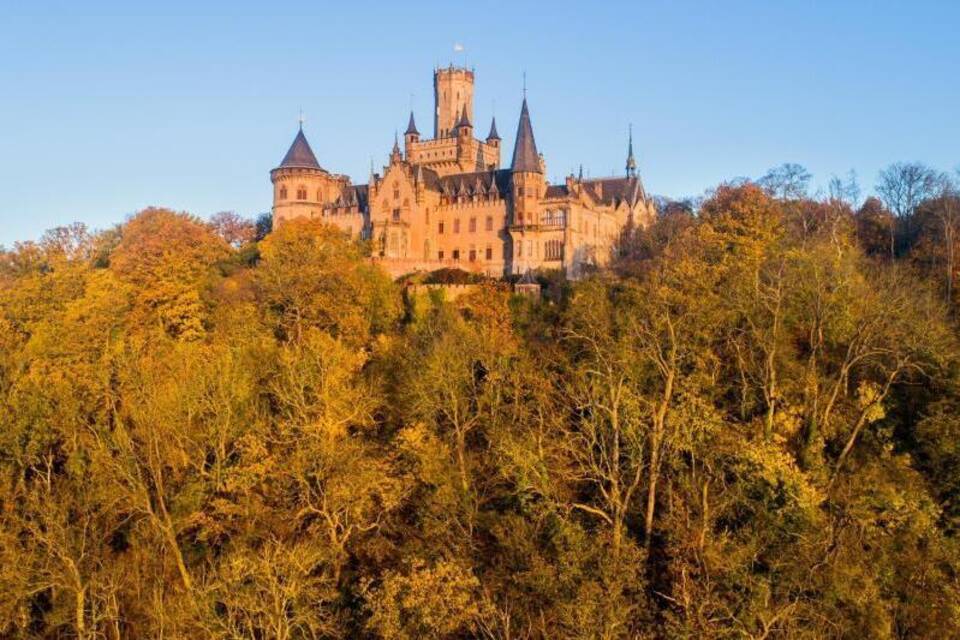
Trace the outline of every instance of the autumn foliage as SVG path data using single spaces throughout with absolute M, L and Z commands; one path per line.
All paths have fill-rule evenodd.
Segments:
M 319 222 L 292 220 L 258 241 L 250 223 L 224 214 L 211 223 L 165 209 L 146 209 L 116 229 L 94 234 L 77 224 L 0 254 L 0 636 L 15 638 L 497 639 L 598 638 L 943 638 L 960 637 L 960 388 L 952 293 L 945 295 L 944 247 L 938 235 L 946 201 L 929 201 L 895 240 L 899 253 L 891 260 L 882 204 L 871 201 L 858 212 L 837 199 L 809 200 L 780 179 L 777 193 L 752 183 L 720 186 L 695 209 L 675 208 L 647 230 L 630 230 L 612 267 L 576 283 L 563 283 L 538 302 L 489 283 L 452 302 L 403 290 L 363 257 L 365 248 Z

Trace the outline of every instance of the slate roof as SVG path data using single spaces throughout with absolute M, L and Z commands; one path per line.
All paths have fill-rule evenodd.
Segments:
M 281 162 L 278 168 L 303 168 L 322 169 L 319 164 L 301 128 L 298 132 L 288 151 Z
M 593 198 L 603 204 L 617 206 L 622 200 L 632 207 L 639 201 L 646 198 L 642 183 L 638 176 L 626 177 L 604 178 L 583 181 L 584 190 Z
M 501 140 L 496 127 L 496 122 L 495 117 L 493 117 L 491 123 L 490 131 L 487 137 L 487 140 Z
M 537 150 L 528 109 L 526 98 L 524 98 L 521 111 L 511 166 L 513 172 L 531 172 L 540 173 L 539 155 Z
M 411 109 L 408 125 L 404 135 L 414 134 L 419 136 L 420 134 L 416 127 L 414 118 L 414 114 Z

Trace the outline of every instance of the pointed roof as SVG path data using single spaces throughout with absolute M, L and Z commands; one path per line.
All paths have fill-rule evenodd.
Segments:
M 467 112 L 467 107 L 465 103 L 459 120 L 456 126 L 457 128 L 465 126 L 468 127 L 473 127 L 469 119 Z
M 419 136 L 420 134 L 416 127 L 414 118 L 414 114 L 411 109 L 408 126 L 405 132 L 405 136 L 406 135 L 414 134 Z
M 526 99 L 524 98 L 519 121 L 511 168 L 515 172 L 531 172 L 540 173 L 539 155 L 537 151 Z
M 281 162 L 278 168 L 308 168 L 321 169 L 319 164 L 305 136 L 301 127 L 296 136 L 288 151 Z
M 501 139 L 497 131 L 495 117 L 493 117 L 491 123 L 490 131 L 487 137 L 487 140 L 501 140 Z
M 632 141 L 632 124 L 629 130 L 628 153 L 626 164 L 626 173 L 629 178 L 636 174 L 637 164 L 634 155 Z

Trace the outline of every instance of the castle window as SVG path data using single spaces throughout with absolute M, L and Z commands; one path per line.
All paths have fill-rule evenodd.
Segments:
M 438 233 L 443 235 L 444 231 L 444 220 L 443 222 L 442 220 L 438 222 Z
M 458 261 L 459 261 L 460 255 L 459 249 L 454 249 L 452 252 L 452 256 L 453 260 Z
M 474 233 L 476 232 L 476 218 L 470 218 L 469 221 L 469 232 Z
M 286 186 L 282 186 L 279 191 L 279 197 L 282 201 L 283 200 L 287 199 L 288 194 Z
M 392 214 L 392 218 L 393 222 L 400 222 L 400 209 L 398 208 L 394 208 Z
M 307 198 L 307 191 L 305 187 L 301 186 L 297 188 L 297 199 L 300 200 L 306 200 Z
M 492 260 L 492 247 L 488 245 L 485 250 L 485 257 L 487 261 Z
M 454 220 L 454 224 L 453 231 L 455 234 L 460 233 L 460 221 L 458 218 Z
M 469 261 L 472 262 L 476 261 L 476 252 L 475 248 L 470 247 L 472 248 L 469 251 Z
M 546 242 L 544 247 L 545 251 L 545 258 L 548 260 L 562 260 L 563 254 L 563 243 L 559 240 L 550 240 Z
M 493 217 L 491 216 L 487 216 L 486 219 L 486 230 L 488 231 L 492 231 L 493 229 Z
M 438 253 L 438 260 L 442 261 L 444 258 L 444 252 L 443 250 L 439 250 Z

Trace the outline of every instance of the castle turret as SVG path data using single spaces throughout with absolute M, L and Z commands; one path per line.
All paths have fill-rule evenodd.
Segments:
M 279 166 L 271 170 L 271 180 L 274 186 L 273 213 L 275 225 L 293 217 L 312 217 L 319 213 L 325 199 L 331 190 L 332 176 L 320 166 L 305 136 L 301 123 L 298 133 Z
M 467 112 L 466 106 L 464 106 L 461 115 L 456 124 L 456 129 L 458 137 L 468 139 L 472 138 L 473 127 Z
M 487 144 L 498 148 L 501 141 L 501 139 L 497 131 L 495 117 L 492 117 L 491 123 L 490 130 L 486 139 Z
M 543 194 L 545 180 L 540 156 L 537 150 L 526 98 L 524 98 L 520 116 L 511 166 L 513 189 L 513 203 L 514 225 L 532 224 L 536 221 L 539 201 Z
M 390 164 L 393 164 L 401 162 L 403 158 L 400 150 L 397 133 L 395 132 L 394 143 L 391 152 L 389 160 Z
M 405 143 L 409 146 L 410 143 L 419 141 L 420 135 L 415 123 L 414 113 L 411 109 L 407 128 L 405 132 Z
M 465 108 L 469 121 L 473 116 L 473 107 L 472 103 L 474 80 L 474 72 L 464 68 L 456 68 L 451 65 L 447 68 L 439 68 L 435 70 L 434 77 L 435 101 L 434 137 L 437 139 L 454 135 L 454 130 Z

